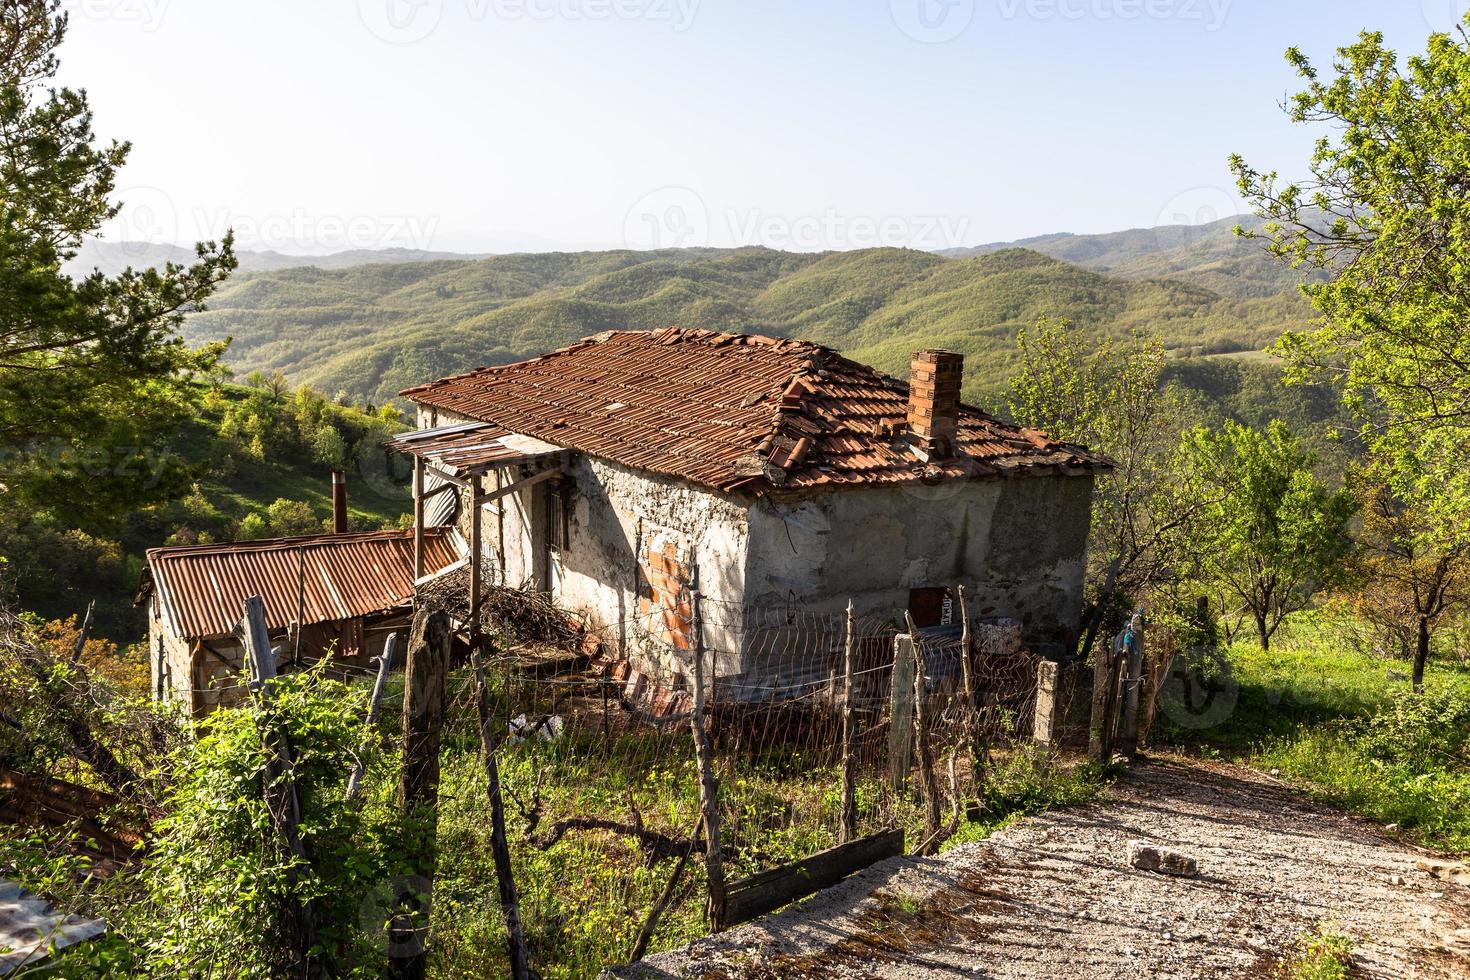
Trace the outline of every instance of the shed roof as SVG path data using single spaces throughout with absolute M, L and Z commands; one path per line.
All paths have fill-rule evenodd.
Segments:
M 928 463 L 903 437 L 909 386 L 813 342 L 672 328 L 659 331 L 611 331 L 524 362 L 487 368 L 403 390 L 405 398 L 634 467 L 680 477 L 721 490 L 796 489 L 1107 469 L 1108 461 L 1082 447 L 1059 442 L 1038 431 L 1007 425 L 973 406 L 962 406 L 955 456 Z
M 304 625 L 357 618 L 393 609 L 411 600 L 414 591 L 413 532 L 395 531 L 331 534 L 219 544 L 149 549 L 142 590 L 156 587 L 164 621 L 174 634 L 191 639 L 228 635 L 242 616 L 244 600 L 253 594 L 263 597 L 268 629 L 284 629 L 296 620 L 304 580 Z M 432 527 L 425 530 L 425 570 L 427 575 L 455 563 L 461 549 L 452 528 Z

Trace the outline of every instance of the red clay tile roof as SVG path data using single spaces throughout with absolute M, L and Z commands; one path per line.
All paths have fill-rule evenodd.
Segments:
M 244 599 L 254 594 L 263 597 L 269 629 L 285 628 L 297 618 L 304 567 L 305 599 L 303 625 L 357 618 L 388 610 L 411 600 L 414 592 L 412 531 L 395 531 L 331 534 L 219 544 L 149 549 L 141 597 L 150 586 L 157 589 L 165 623 L 177 635 L 192 639 L 227 635 L 242 616 Z M 450 528 L 425 529 L 425 570 L 428 575 L 454 563 L 460 557 Z
M 962 406 L 958 451 L 953 458 L 926 464 L 901 436 L 907 413 L 907 385 L 811 342 L 673 328 L 659 331 L 611 331 L 524 362 L 482 369 L 404 390 L 402 396 L 417 403 L 496 425 L 629 466 L 679 477 L 722 490 L 767 491 L 957 478 L 1094 471 L 1109 468 L 1106 460 L 1080 447 L 1053 441 L 1040 432 L 1010 426 L 970 406 Z

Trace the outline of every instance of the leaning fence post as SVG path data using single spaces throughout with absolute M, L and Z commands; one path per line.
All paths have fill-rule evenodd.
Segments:
M 719 826 L 718 783 L 714 773 L 704 708 L 706 685 L 704 666 L 705 654 L 702 615 L 702 594 L 696 587 L 691 593 L 694 658 L 693 673 L 694 686 L 691 719 L 696 759 L 700 775 L 700 803 L 706 838 L 705 864 L 709 892 L 708 913 L 713 930 L 720 931 L 724 928 L 725 910 L 725 887 Z
M 964 730 L 977 780 L 987 754 L 982 741 L 980 726 L 980 699 L 973 654 L 973 639 L 964 586 L 959 584 L 957 591 L 962 623 L 962 632 L 960 654 L 962 678 L 966 710 Z
M 346 794 L 347 801 L 353 799 L 359 792 L 366 768 L 368 755 L 375 736 L 374 732 L 398 639 L 398 633 L 388 635 L 383 652 L 379 658 L 378 670 L 369 704 L 369 708 L 365 724 L 367 735 L 349 778 Z
M 926 835 L 933 835 L 938 831 L 940 824 L 940 810 L 937 786 L 929 737 L 926 704 L 927 699 L 926 682 L 926 655 L 918 638 L 918 631 L 911 616 L 906 611 L 905 615 L 910 634 L 914 639 L 915 662 L 914 679 L 914 720 L 921 789 L 925 803 Z
M 303 976 L 314 978 L 327 975 L 327 969 L 320 956 L 312 952 L 317 945 L 315 906 L 312 900 L 303 901 L 295 894 L 300 866 L 305 863 L 305 853 L 299 833 L 300 807 L 294 777 L 292 753 L 288 738 L 283 732 L 271 732 L 266 736 L 272 743 L 272 756 L 263 775 L 266 807 L 281 841 L 292 859 L 286 871 L 289 888 L 293 895 L 292 905 L 286 916 L 293 939 L 291 956 Z M 270 683 L 276 676 L 275 655 L 270 645 L 263 601 L 259 596 L 251 596 L 244 601 L 244 616 L 234 631 L 243 644 L 252 695 L 262 710 L 270 703 Z
M 445 703 L 445 688 L 451 640 L 450 618 L 446 612 L 433 610 L 421 604 L 415 613 L 406 657 L 404 696 L 401 726 L 403 759 L 398 798 L 399 807 L 405 815 L 419 814 L 426 822 L 425 837 L 414 855 L 414 873 L 429 883 L 430 903 L 436 861 L 433 844 L 437 815 L 440 745 Z M 427 908 L 416 893 L 401 897 L 399 907 L 390 924 L 390 974 L 402 978 L 423 978 L 426 968 Z
M 913 700 L 915 665 L 915 639 L 910 635 L 900 635 L 895 638 L 891 680 L 889 723 L 889 781 L 894 792 L 901 793 L 905 790 L 912 761 Z
M 844 678 L 842 712 L 842 770 L 841 841 L 845 843 L 857 839 L 855 768 L 853 743 L 854 739 L 854 726 L 853 685 L 855 648 L 854 605 L 850 598 L 847 609 L 843 669 Z

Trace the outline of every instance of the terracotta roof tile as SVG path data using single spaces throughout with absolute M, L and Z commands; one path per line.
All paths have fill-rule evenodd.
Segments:
M 487 368 L 408 389 L 401 394 L 414 402 L 490 423 L 594 456 L 726 490 L 797 490 L 829 484 L 892 483 L 1044 472 L 1098 471 L 1110 466 L 1102 456 L 999 421 L 974 407 L 962 405 L 957 453 L 951 458 L 926 464 L 900 436 L 907 416 L 907 385 L 812 342 L 674 328 L 661 331 L 612 331 L 521 363 Z M 752 454 L 760 456 L 761 475 L 752 474 Z

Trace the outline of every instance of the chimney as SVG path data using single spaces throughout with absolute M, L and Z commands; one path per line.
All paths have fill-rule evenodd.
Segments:
M 342 470 L 333 470 L 331 483 L 332 491 L 333 533 L 338 534 L 348 533 L 347 492 L 345 474 Z
M 942 459 L 952 456 L 957 436 L 960 395 L 963 372 L 963 354 L 940 350 L 925 350 L 912 354 L 908 414 L 908 426 L 912 442 L 932 459 Z

